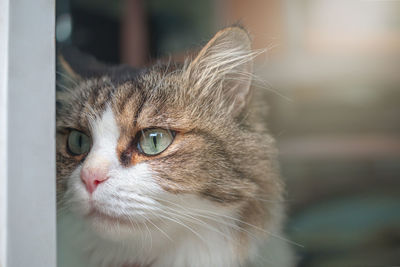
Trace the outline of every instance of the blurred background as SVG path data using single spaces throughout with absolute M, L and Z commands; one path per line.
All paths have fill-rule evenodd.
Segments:
M 218 30 L 235 22 L 245 25 L 253 37 L 254 49 L 268 49 L 256 62 L 256 74 L 268 84 L 270 112 L 267 120 L 280 148 L 281 172 L 287 183 L 287 195 L 288 215 L 286 231 L 290 239 L 302 245 L 294 247 L 299 255 L 299 266 L 323 267 L 344 266 L 400 266 L 400 0 L 209 0 L 195 1 L 173 0 L 166 1 L 146 0 L 57 0 L 56 36 L 58 45 L 71 44 L 107 63 L 124 63 L 139 67 L 148 65 L 160 58 L 182 60 L 185 54 L 194 52 Z

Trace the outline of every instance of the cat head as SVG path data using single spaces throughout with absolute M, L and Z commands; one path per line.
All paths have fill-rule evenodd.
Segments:
M 62 208 L 68 208 L 80 216 L 97 232 L 109 238 L 118 238 L 137 234 L 137 229 L 146 224 L 163 229 L 165 225 L 180 227 L 193 217 L 203 214 L 216 221 L 234 217 L 241 221 L 251 220 L 254 225 L 263 225 L 270 212 L 261 198 L 277 199 L 280 195 L 280 184 L 274 172 L 272 138 L 263 133 L 255 131 L 246 118 L 251 91 L 252 63 L 255 54 L 251 49 L 250 39 L 246 31 L 238 27 L 231 27 L 218 32 L 203 48 L 196 57 L 182 65 L 171 64 L 159 65 L 140 70 L 121 67 L 114 68 L 99 64 L 92 59 L 89 68 L 85 69 L 63 58 L 62 62 L 69 75 L 64 80 L 69 85 L 59 92 L 57 108 L 57 169 L 58 199 Z

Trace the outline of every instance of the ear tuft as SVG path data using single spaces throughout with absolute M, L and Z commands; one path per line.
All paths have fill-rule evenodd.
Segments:
M 222 102 L 228 107 L 230 112 L 235 116 L 241 113 L 245 107 L 249 98 L 252 73 L 253 59 L 257 53 L 251 51 L 251 43 L 249 35 L 246 30 L 240 27 L 234 26 L 219 31 L 203 48 L 198 55 L 189 65 L 185 71 L 185 76 L 189 85 L 190 90 L 197 90 L 200 95 L 211 95 L 218 98 L 214 100 Z
M 82 52 L 78 49 L 70 46 L 60 48 L 58 58 L 60 66 L 64 74 L 75 80 L 102 76 L 106 74 L 109 68 L 108 66 L 100 62 L 94 57 L 89 55 Z
M 72 68 L 70 64 L 67 61 L 62 54 L 58 54 L 57 59 L 57 72 L 64 81 L 67 82 L 77 81 L 81 79 L 82 79 Z

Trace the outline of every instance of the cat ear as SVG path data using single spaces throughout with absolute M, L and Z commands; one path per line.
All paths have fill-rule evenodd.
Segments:
M 95 77 L 99 77 L 106 74 L 108 70 L 108 66 L 100 62 L 95 58 L 82 52 L 76 48 L 72 47 L 63 47 L 59 49 L 58 61 L 58 65 L 61 69 L 62 74 L 67 76 L 70 79 L 77 81 L 81 79 L 85 79 Z
M 240 27 L 229 27 L 218 32 L 203 48 L 196 57 L 189 65 L 186 70 L 186 77 L 191 90 L 201 90 L 200 94 L 212 95 L 219 98 L 218 101 L 226 103 L 231 113 L 235 116 L 239 115 L 246 106 L 250 95 L 250 89 L 254 54 L 251 49 L 251 41 L 249 35 L 246 30 Z
M 73 47 L 64 47 L 60 49 L 58 59 L 58 65 L 61 69 L 59 73 L 60 78 L 64 81 L 65 84 L 71 83 L 75 83 L 80 80 L 95 78 L 106 76 L 113 82 L 123 82 L 130 80 L 138 74 L 140 70 L 127 65 L 111 65 L 105 64 L 99 61 L 94 57 L 84 53 Z

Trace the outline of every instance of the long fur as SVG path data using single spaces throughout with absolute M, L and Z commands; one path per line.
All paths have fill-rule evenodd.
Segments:
M 197 57 L 183 65 L 157 65 L 147 70 L 135 71 L 118 79 L 117 73 L 81 78 L 59 93 L 57 111 L 57 175 L 60 230 L 59 247 L 63 258 L 71 250 L 84 262 L 82 266 L 149 266 L 153 267 L 240 266 L 276 266 L 287 267 L 293 265 L 288 240 L 282 237 L 280 229 L 283 217 L 283 184 L 278 175 L 273 138 L 268 134 L 265 126 L 247 115 L 251 108 L 252 60 L 257 53 L 250 50 L 250 39 L 246 31 L 236 26 L 221 31 L 201 50 Z M 158 155 L 150 157 L 142 154 L 137 148 L 138 137 L 145 128 L 163 128 L 176 133 L 175 139 L 165 151 Z M 68 135 L 71 129 L 79 130 L 92 138 L 92 147 L 87 155 L 70 155 L 66 147 Z M 96 168 L 96 166 L 107 166 L 109 178 L 98 186 L 92 194 L 87 192 L 79 174 L 83 168 Z

